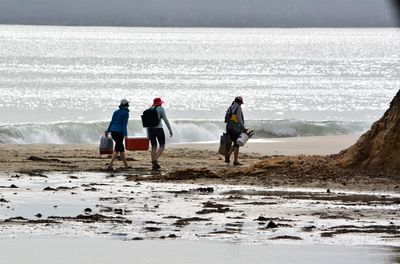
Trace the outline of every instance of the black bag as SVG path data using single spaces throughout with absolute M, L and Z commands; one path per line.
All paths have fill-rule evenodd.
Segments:
M 223 155 L 227 155 L 229 152 L 232 144 L 232 140 L 229 135 L 230 134 L 224 133 L 223 134 L 220 138 L 220 146 L 218 152 L 219 154 Z
M 160 121 L 159 116 L 158 118 L 158 113 L 155 106 L 155 108 L 150 108 L 144 111 L 141 117 L 142 121 L 143 127 L 155 127 L 159 125 Z

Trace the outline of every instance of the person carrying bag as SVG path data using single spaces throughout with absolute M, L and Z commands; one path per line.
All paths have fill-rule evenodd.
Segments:
M 227 123 L 226 127 L 226 131 L 229 136 L 234 144 L 230 146 L 230 150 L 226 153 L 225 158 L 225 163 L 230 163 L 230 156 L 233 151 L 234 153 L 234 161 L 233 165 L 241 165 L 238 160 L 239 152 L 239 145 L 237 144 L 237 140 L 242 132 L 246 130 L 244 121 L 244 117 L 242 111 L 241 106 L 243 103 L 243 99 L 241 96 L 237 96 L 234 100 L 231 105 L 226 112 L 225 118 L 225 122 Z

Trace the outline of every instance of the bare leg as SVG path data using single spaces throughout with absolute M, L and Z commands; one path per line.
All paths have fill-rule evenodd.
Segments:
M 230 157 L 233 151 L 233 147 L 231 145 L 230 148 L 226 155 L 225 156 L 225 161 L 226 163 L 230 163 Z
M 120 152 L 120 157 L 123 162 L 125 167 L 129 167 L 128 166 L 126 159 L 125 152 Z
M 234 148 L 233 146 L 234 158 L 234 164 L 239 164 L 238 160 L 239 152 L 239 147 L 235 146 Z
M 153 163 L 156 159 L 157 148 L 152 148 L 151 153 L 151 159 Z
M 162 147 L 158 148 L 158 149 L 156 153 L 154 159 L 155 157 L 154 161 L 157 161 L 158 159 L 162 154 L 165 148 L 163 145 Z
M 114 151 L 112 155 L 111 161 L 110 162 L 108 166 L 111 167 L 113 166 L 113 163 L 116 158 L 118 154 L 118 152 Z
M 158 150 L 155 146 L 155 148 L 152 148 L 151 154 L 152 162 L 153 166 L 152 164 L 152 170 L 156 170 L 160 169 L 160 167 L 158 163 L 157 164 L 157 160 L 160 154 L 160 152 L 162 153 L 163 148 L 158 148 Z

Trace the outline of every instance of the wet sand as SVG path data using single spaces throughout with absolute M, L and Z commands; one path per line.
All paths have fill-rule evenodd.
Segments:
M 14 264 L 37 263 L 47 264 L 94 263 L 100 264 L 115 263 L 123 264 L 128 263 L 146 263 L 207 264 L 211 263 L 230 264 L 240 264 L 244 263 L 259 264 L 264 263 L 287 264 L 296 263 L 303 264 L 317 264 L 321 263 L 330 264 L 340 263 L 345 264 L 361 263 L 366 264 L 383 264 L 396 263 L 396 253 L 389 248 L 356 247 L 303 245 L 247 245 L 232 243 L 221 243 L 206 241 L 162 241 L 158 240 L 148 241 L 136 241 L 130 242 L 113 240 L 89 239 L 35 239 L 27 240 L 13 239 L 0 240 L 1 253 L 0 258 L 0 263 Z
M 169 256 L 176 263 L 265 263 L 265 259 L 278 263 L 321 263 L 321 259 L 326 263 L 396 263 L 392 247 L 399 247 L 400 225 L 399 179 L 344 173 L 336 174 L 336 169 L 321 171 L 311 175 L 295 167 L 293 161 L 305 160 L 314 165 L 324 161 L 324 157 L 307 154 L 333 154 L 355 142 L 356 136 L 334 137 L 292 138 L 250 142 L 241 152 L 240 160 L 245 164 L 239 167 L 224 163 L 216 151 L 219 144 L 186 144 L 168 145 L 167 150 L 160 160 L 162 171 L 152 172 L 148 151 L 127 153 L 128 161 L 132 168 L 123 171 L 121 162 L 117 161 L 113 170 L 107 170 L 108 156 L 98 156 L 98 145 L 1 145 L 0 162 L 0 226 L 2 250 L 0 262 L 11 263 L 27 263 L 27 259 L 40 259 L 40 263 L 54 263 L 51 251 L 46 251 L 48 255 L 37 254 L 46 248 L 68 255 L 65 263 L 81 262 L 88 255 L 100 260 L 115 259 L 128 262 L 140 255 L 143 263 L 159 263 Z M 77 246 L 85 250 L 75 255 L 64 249 Z M 181 248 L 177 259 L 167 254 L 177 248 Z M 109 251 L 114 248 L 126 249 L 116 255 Z M 14 250 L 27 248 L 25 254 L 16 255 Z M 99 252 L 108 252 L 104 258 Z
M 63 236 L 139 240 L 160 239 L 213 240 L 251 244 L 285 244 L 289 243 L 308 244 L 382 246 L 400 246 L 400 225 L 400 195 L 393 193 L 346 192 L 339 190 L 333 190 L 328 192 L 324 189 L 275 188 L 237 185 L 172 183 L 166 182 L 129 181 L 131 175 L 122 173 L 115 174 L 94 172 L 72 173 L 61 172 L 38 175 L 13 175 L 0 177 L 0 232 L 3 238 L 19 238 Z
M 301 137 L 280 138 L 264 140 L 251 140 L 239 150 L 243 153 L 258 153 L 264 155 L 326 155 L 339 153 L 343 149 L 347 148 L 356 142 L 360 135 L 339 135 L 337 136 L 323 136 Z M 218 147 L 218 143 L 193 143 L 189 144 L 175 144 L 170 146 L 170 148 L 184 148 L 215 151 Z

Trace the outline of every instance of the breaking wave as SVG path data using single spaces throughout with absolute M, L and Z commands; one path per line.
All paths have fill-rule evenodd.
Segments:
M 58 144 L 81 143 L 98 143 L 100 137 L 108 125 L 108 121 L 100 121 L 96 122 L 66 122 L 44 123 L 6 124 L 0 126 L 0 143 L 22 144 L 41 143 Z M 256 138 L 298 137 L 311 136 L 339 135 L 361 133 L 368 129 L 370 124 L 366 122 L 345 122 L 331 121 L 319 122 L 288 120 L 251 120 L 246 122 L 246 126 L 254 130 Z M 167 137 L 167 142 L 172 143 L 199 142 L 218 141 L 221 134 L 225 129 L 225 124 L 219 121 L 201 120 L 176 120 L 170 122 L 174 133 L 172 138 Z M 142 136 L 146 135 L 145 129 L 143 129 L 139 120 L 130 120 L 128 130 L 129 136 Z

